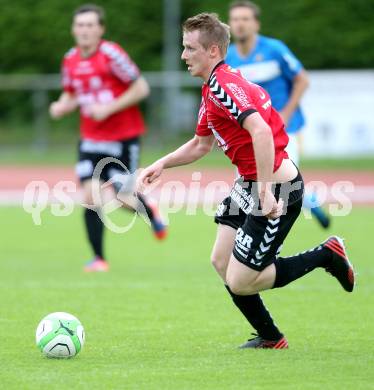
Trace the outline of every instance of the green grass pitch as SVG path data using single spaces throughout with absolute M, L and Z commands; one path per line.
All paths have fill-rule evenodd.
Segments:
M 56 217 L 46 212 L 42 216 L 42 226 L 34 226 L 30 217 L 20 208 L 0 208 L 2 227 L 0 259 L 0 387 L 6 389 L 189 389 L 278 389 L 374 389 L 374 259 L 372 253 L 374 208 L 355 209 L 348 217 L 334 218 L 332 231 L 346 238 L 348 251 L 358 274 L 358 284 L 353 294 L 346 293 L 331 276 L 320 269 L 283 289 L 263 293 L 263 298 L 290 344 L 290 350 L 262 350 L 240 351 L 235 348 L 249 337 L 251 331 L 231 302 L 209 262 L 210 251 L 215 237 L 215 223 L 201 212 L 196 216 L 187 216 L 182 212 L 170 216 L 170 235 L 165 243 L 156 242 L 143 222 L 139 220 L 131 231 L 122 235 L 106 232 L 106 251 L 111 263 L 111 271 L 106 274 L 83 274 L 82 263 L 90 257 L 81 220 L 81 210 L 76 210 L 70 217 Z M 65 360 L 52 360 L 43 357 L 35 345 L 34 333 L 38 323 L 47 313 L 64 310 L 75 315 L 83 322 L 87 337 L 84 349 L 76 358 Z M 283 256 L 312 247 L 329 235 L 314 223 L 301 217 L 286 242 Z M 125 213 L 117 212 L 116 219 L 127 218 Z

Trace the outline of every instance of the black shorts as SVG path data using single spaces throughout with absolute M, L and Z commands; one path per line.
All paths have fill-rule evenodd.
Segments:
M 134 184 L 134 173 L 138 167 L 139 162 L 140 142 L 139 136 L 125 141 L 104 141 L 82 140 L 79 143 L 79 161 L 76 166 L 76 172 L 81 182 L 95 178 L 97 178 L 105 182 L 110 180 L 116 191 L 131 192 Z
M 233 254 L 236 259 L 250 268 L 258 271 L 262 270 L 272 263 L 278 256 L 285 239 L 301 211 L 304 186 L 303 180 L 299 172 L 297 177 L 289 182 L 281 184 L 277 184 L 273 186 L 273 193 L 276 199 L 282 198 L 285 203 L 284 213 L 278 218 L 273 220 L 264 217 L 261 213 L 261 209 L 257 193 L 257 183 L 253 181 L 245 181 L 241 178 L 236 180 L 229 197 L 225 198 L 218 207 L 215 218 L 215 222 L 221 224 L 230 226 L 237 230 Z

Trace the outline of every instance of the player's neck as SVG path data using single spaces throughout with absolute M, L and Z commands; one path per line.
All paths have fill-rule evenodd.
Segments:
M 97 50 L 100 43 L 95 44 L 90 46 L 81 46 L 79 47 L 80 51 L 81 57 L 87 58 L 93 55 Z
M 254 36 L 250 36 L 245 40 L 237 41 L 236 43 L 239 54 L 245 57 L 246 56 L 253 50 L 256 44 L 257 39 L 257 35 L 252 35 Z
M 202 78 L 204 82 L 208 82 L 212 74 L 218 66 L 220 66 L 224 61 L 224 59 L 222 58 L 217 58 L 214 60 L 212 60 L 210 65 L 201 77 Z

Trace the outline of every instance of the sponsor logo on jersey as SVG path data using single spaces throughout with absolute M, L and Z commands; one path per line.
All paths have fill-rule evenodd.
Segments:
M 271 106 L 271 99 L 270 99 L 266 101 L 262 106 L 263 109 L 265 110 Z
M 271 81 L 276 78 L 281 76 L 282 72 L 280 65 L 276 60 L 267 60 L 265 61 L 260 61 L 249 64 L 239 66 L 238 68 L 245 79 L 249 80 L 254 83 L 262 83 Z
M 242 109 L 247 109 L 252 107 L 243 88 L 234 83 L 227 83 L 226 85 L 233 94 L 240 104 Z
M 80 61 L 75 69 L 75 74 L 78 75 L 85 75 L 89 74 L 94 73 L 94 69 L 92 65 L 89 61 Z
M 91 89 L 97 89 L 101 88 L 102 84 L 102 81 L 100 77 L 98 76 L 94 76 L 89 79 L 89 84 Z

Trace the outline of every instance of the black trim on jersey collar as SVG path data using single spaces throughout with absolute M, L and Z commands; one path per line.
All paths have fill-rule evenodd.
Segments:
M 226 61 L 222 60 L 216 64 L 211 73 L 208 80 L 207 84 L 209 84 L 214 73 L 217 68 L 221 65 L 225 64 L 225 62 Z

